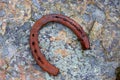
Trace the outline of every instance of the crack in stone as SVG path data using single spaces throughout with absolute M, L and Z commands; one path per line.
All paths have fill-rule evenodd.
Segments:
M 110 61 L 112 60 L 108 57 L 109 55 L 109 53 L 103 45 L 103 43 L 104 42 L 100 41 L 100 44 L 102 48 L 105 55 L 105 61 Z
M 88 31 L 88 36 L 90 36 L 93 28 L 95 24 L 96 20 L 94 21 L 93 21 L 91 25 L 92 25 Z

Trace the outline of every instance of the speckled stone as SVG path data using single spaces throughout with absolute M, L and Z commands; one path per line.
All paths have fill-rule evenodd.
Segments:
M 116 68 L 120 66 L 120 49 L 120 26 L 119 13 L 120 1 L 118 0 L 112 1 L 114 0 L 92 0 L 88 1 L 84 0 L 32 0 L 1 0 L 0 3 L 0 40 L 0 80 L 115 80 L 118 75 L 116 75 Z M 69 29 L 65 26 L 61 24 L 53 22 L 47 24 L 38 32 L 39 36 L 38 38 L 39 42 L 39 46 L 41 46 L 41 51 L 49 62 L 54 65 L 60 69 L 60 73 L 56 76 L 52 76 L 47 73 L 40 68 L 37 64 L 32 55 L 29 44 L 29 40 L 30 30 L 33 25 L 35 21 L 42 17 L 42 15 L 53 14 L 53 13 L 62 14 L 68 16 L 80 24 L 88 35 L 90 41 L 90 45 L 91 49 L 84 51 L 81 49 L 81 45 L 75 34 Z
M 96 6 L 92 5 L 88 5 L 87 8 L 87 12 L 91 13 L 92 19 L 97 21 L 101 23 L 103 23 L 103 21 L 105 21 L 106 16 L 105 18 L 105 13 Z
M 84 13 L 83 18 L 86 22 L 88 22 L 92 19 L 91 18 L 89 14 L 85 14 Z
M 0 10 L 0 17 L 3 17 L 5 15 L 5 11 L 4 10 Z

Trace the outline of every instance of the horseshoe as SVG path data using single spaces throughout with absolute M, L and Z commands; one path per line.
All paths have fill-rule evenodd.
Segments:
M 50 14 L 48 15 L 44 15 L 43 17 L 36 21 L 32 28 L 30 32 L 30 46 L 32 53 L 33 56 L 38 64 L 43 70 L 47 72 L 51 75 L 55 76 L 59 73 L 59 69 L 48 62 L 43 54 L 41 53 L 40 48 L 38 44 L 39 43 L 38 40 L 38 33 L 39 31 L 46 23 L 51 22 L 55 22 L 60 23 L 71 29 L 76 35 L 80 41 L 81 45 L 82 45 L 82 49 L 85 50 L 90 49 L 90 45 L 89 40 L 86 34 L 83 30 L 81 26 L 74 21 L 74 20 L 69 18 L 69 17 L 59 14 Z

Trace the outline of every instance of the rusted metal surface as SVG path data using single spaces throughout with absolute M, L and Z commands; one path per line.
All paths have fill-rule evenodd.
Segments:
M 38 44 L 39 44 L 38 37 L 38 33 L 39 31 L 46 23 L 51 22 L 57 22 L 62 24 L 71 29 L 76 35 L 80 41 L 81 45 L 82 45 L 82 49 L 85 50 L 90 49 L 90 45 L 89 40 L 86 34 L 80 25 L 78 24 L 73 20 L 66 16 L 64 16 L 60 14 L 48 14 L 50 15 L 45 15 L 37 21 L 35 23 L 32 28 L 30 32 L 30 47 L 32 51 L 32 53 L 35 59 L 38 64 L 43 70 L 48 72 L 50 75 L 54 75 L 55 76 L 59 73 L 59 69 L 54 66 L 48 62 L 43 54 L 41 53 L 40 48 Z

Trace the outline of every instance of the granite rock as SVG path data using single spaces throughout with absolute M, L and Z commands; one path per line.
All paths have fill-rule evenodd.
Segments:
M 120 18 L 119 20 L 120 1 L 118 0 L 112 1 L 114 0 L 92 0 L 88 1 L 84 0 L 32 0 L 1 0 L 0 3 L 0 80 L 115 80 L 118 75 L 116 70 L 120 63 L 120 39 L 119 41 L 120 35 Z M 91 49 L 84 51 L 81 49 L 81 45 L 75 34 L 69 29 L 65 26 L 59 23 L 51 22 L 45 25 L 39 32 L 39 36 L 38 38 L 39 42 L 39 46 L 41 46 L 41 51 L 49 62 L 54 65 L 60 69 L 60 73 L 56 76 L 52 76 L 47 73 L 40 68 L 34 59 L 31 52 L 29 44 L 29 40 L 30 30 L 34 23 L 40 18 L 44 15 L 49 14 L 54 14 L 54 13 L 58 14 L 62 14 L 67 16 L 71 18 L 81 25 L 88 36 L 90 41 L 90 45 Z

